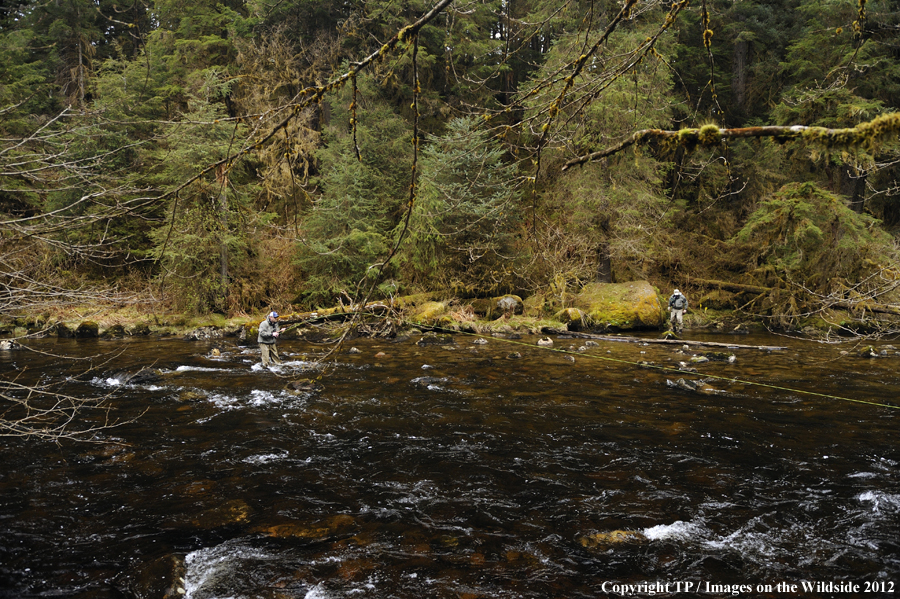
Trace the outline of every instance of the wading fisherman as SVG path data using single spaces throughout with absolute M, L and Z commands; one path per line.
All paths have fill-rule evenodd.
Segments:
M 668 305 L 670 312 L 670 324 L 673 331 L 678 332 L 683 331 L 683 314 L 686 310 L 688 306 L 687 298 L 676 288 L 668 301 Z
M 279 357 L 276 342 L 280 332 L 280 327 L 277 321 L 278 317 L 277 312 L 272 311 L 267 316 L 265 320 L 261 322 L 259 326 L 258 341 L 261 352 L 261 358 L 262 366 L 267 368 L 270 366 L 270 362 L 275 365 L 281 365 L 282 363 Z

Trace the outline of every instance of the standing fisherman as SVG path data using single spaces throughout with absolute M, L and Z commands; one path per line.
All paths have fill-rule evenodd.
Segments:
M 259 326 L 258 341 L 261 352 L 261 358 L 262 366 L 268 368 L 271 360 L 272 365 L 281 365 L 282 363 L 279 357 L 276 342 L 280 332 L 280 327 L 277 321 L 278 317 L 277 312 L 272 311 L 267 316 L 265 320 L 261 322 Z
M 670 322 L 673 332 L 679 332 L 683 331 L 683 314 L 686 310 L 688 306 L 687 298 L 676 288 L 668 301 L 668 306 L 670 310 Z

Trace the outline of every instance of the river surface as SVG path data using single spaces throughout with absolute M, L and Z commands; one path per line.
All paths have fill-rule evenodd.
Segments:
M 62 384 L 59 391 L 82 397 L 106 396 L 112 419 L 135 421 L 100 432 L 101 444 L 0 437 L 0 598 L 185 599 L 469 598 L 896 596 L 900 591 L 900 410 L 875 404 L 900 405 L 900 353 L 888 346 L 883 357 L 861 358 L 856 349 L 768 335 L 697 336 L 692 339 L 787 347 L 773 351 L 679 346 L 556 338 L 551 349 L 536 346 L 537 336 L 507 339 L 455 335 L 451 344 L 417 346 L 418 336 L 396 341 L 356 338 L 322 369 L 314 360 L 325 348 L 298 339 L 279 343 L 286 364 L 271 371 L 260 368 L 258 348 L 227 340 L 205 342 L 150 338 L 118 340 L 34 340 L 32 349 L 0 352 L 2 376 L 31 384 Z M 734 353 L 734 360 L 689 364 L 690 358 L 710 351 Z M 679 379 L 705 379 L 710 388 L 698 393 L 670 385 Z M 155 381 L 127 382 L 128 375 L 148 366 L 161 372 Z M 106 412 L 94 410 L 80 415 L 77 424 L 103 425 Z M 313 381 L 297 390 L 287 384 L 300 378 Z M 698 373 L 674 371 L 682 361 Z

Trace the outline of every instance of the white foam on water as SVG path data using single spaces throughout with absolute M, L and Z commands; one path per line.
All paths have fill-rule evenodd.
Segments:
M 326 592 L 321 583 L 310 589 L 304 596 L 304 599 L 329 599 L 330 595 Z
M 780 555 L 785 555 L 785 549 L 776 545 L 779 539 L 770 532 L 761 532 L 741 529 L 720 539 L 705 541 L 706 546 L 716 550 L 728 550 L 736 552 L 745 558 L 764 563 Z
M 648 528 L 643 531 L 644 536 L 651 540 L 697 540 L 697 537 L 702 535 L 704 529 L 701 525 L 693 523 L 680 521 L 675 522 L 667 525 L 658 525 Z
M 900 495 L 869 490 L 859 494 L 856 498 L 862 503 L 871 505 L 871 508 L 874 513 L 883 513 L 881 512 L 894 513 L 900 511 Z
M 270 371 L 274 373 L 280 373 L 286 370 L 305 370 L 316 369 L 320 366 L 317 363 L 303 360 L 288 360 L 279 365 L 271 365 L 268 367 L 263 367 L 260 361 L 253 363 L 250 369 L 254 372 Z
M 267 556 L 259 551 L 226 543 L 215 547 L 205 548 L 189 553 L 185 559 L 185 599 L 239 599 L 234 594 L 222 594 L 220 586 L 233 578 L 241 563 L 247 560 L 258 559 L 265 559 Z
M 180 365 L 174 371 L 179 373 L 184 372 L 226 372 L 229 370 L 227 369 L 196 366 Z
M 264 390 L 254 389 L 247 395 L 243 395 L 239 396 L 221 393 L 214 393 L 207 396 L 208 400 L 221 410 L 232 410 L 250 407 L 255 407 L 278 406 L 282 405 L 287 401 L 296 401 L 297 398 L 283 391 L 275 392 Z
M 245 463 L 256 464 L 263 464 L 283 460 L 289 457 L 289 453 L 287 452 L 277 454 L 264 454 L 247 457 L 241 461 Z

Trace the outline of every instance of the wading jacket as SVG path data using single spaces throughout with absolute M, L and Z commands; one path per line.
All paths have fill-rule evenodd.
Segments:
M 673 308 L 678 310 L 687 309 L 687 300 L 685 296 L 681 294 L 673 294 L 669 299 L 668 304 L 669 308 Z
M 263 344 L 273 344 L 277 341 L 273 334 L 280 330 L 279 324 L 277 322 L 273 323 L 267 318 L 259 324 L 258 339 L 258 343 Z

